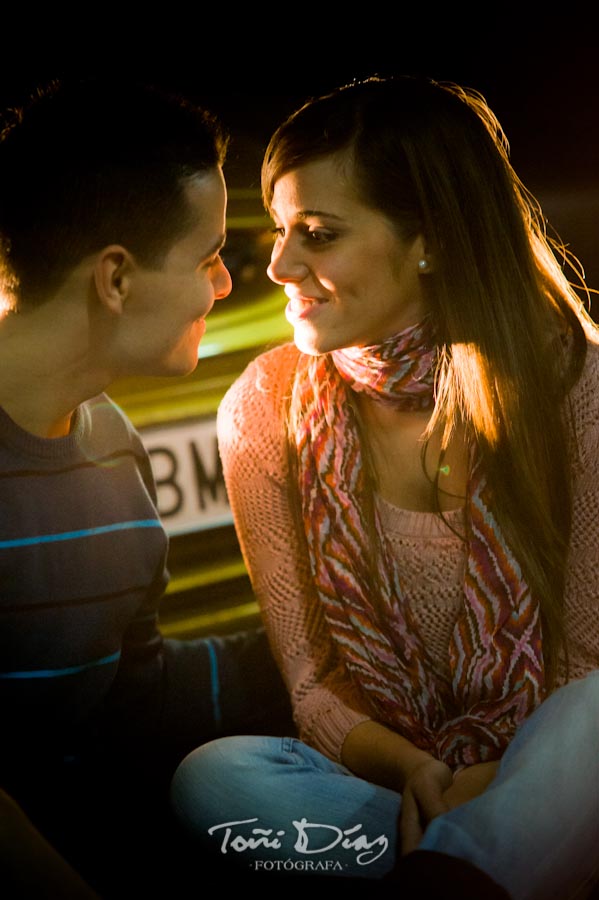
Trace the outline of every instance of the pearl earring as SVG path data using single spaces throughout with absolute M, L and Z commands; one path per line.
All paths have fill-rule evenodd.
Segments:
M 424 272 L 428 270 L 429 266 L 429 264 L 427 260 L 423 258 L 418 261 L 418 268 L 420 272 Z

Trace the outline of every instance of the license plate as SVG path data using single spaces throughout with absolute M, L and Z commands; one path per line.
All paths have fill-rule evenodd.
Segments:
M 216 433 L 216 418 L 211 418 L 176 424 L 171 426 L 139 430 L 142 440 L 149 454 L 157 488 L 158 510 L 168 534 L 175 535 L 196 530 L 214 528 L 231 524 L 233 520 L 227 496 L 218 449 Z

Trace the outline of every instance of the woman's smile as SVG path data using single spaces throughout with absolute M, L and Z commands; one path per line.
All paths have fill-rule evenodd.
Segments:
M 271 280 L 284 286 L 287 297 L 286 317 L 294 328 L 294 338 L 299 349 L 309 354 L 318 354 L 345 347 L 378 343 L 420 320 L 425 312 L 421 275 L 417 264 L 425 251 L 420 234 L 408 240 L 401 239 L 390 221 L 382 213 L 362 204 L 353 185 L 350 166 L 335 156 L 306 164 L 281 176 L 275 184 L 271 208 L 276 237 L 268 273 Z
M 292 326 L 296 320 L 302 320 L 311 319 L 318 314 L 322 306 L 329 301 L 325 298 L 320 298 L 296 296 L 290 296 L 286 309 L 286 317 Z

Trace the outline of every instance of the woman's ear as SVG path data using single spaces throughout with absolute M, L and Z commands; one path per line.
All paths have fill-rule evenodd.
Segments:
M 416 240 L 414 248 L 417 261 L 418 274 L 427 275 L 434 272 L 434 256 L 429 250 L 427 242 L 423 235 L 419 235 Z
M 424 255 L 419 258 L 418 263 L 418 273 L 424 275 L 432 273 L 434 270 L 434 266 L 432 258 L 430 255 Z
M 98 299 L 104 308 L 113 315 L 121 315 L 126 301 L 131 289 L 131 281 L 135 266 L 134 260 L 130 253 L 123 247 L 119 245 L 111 245 L 104 248 L 97 254 L 94 266 L 94 281 Z

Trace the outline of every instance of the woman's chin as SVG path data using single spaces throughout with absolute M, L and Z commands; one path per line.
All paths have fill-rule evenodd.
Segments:
M 314 356 L 318 356 L 338 348 L 335 342 L 327 339 L 323 336 L 310 332 L 306 329 L 294 328 L 294 342 L 297 348 L 304 354 Z

